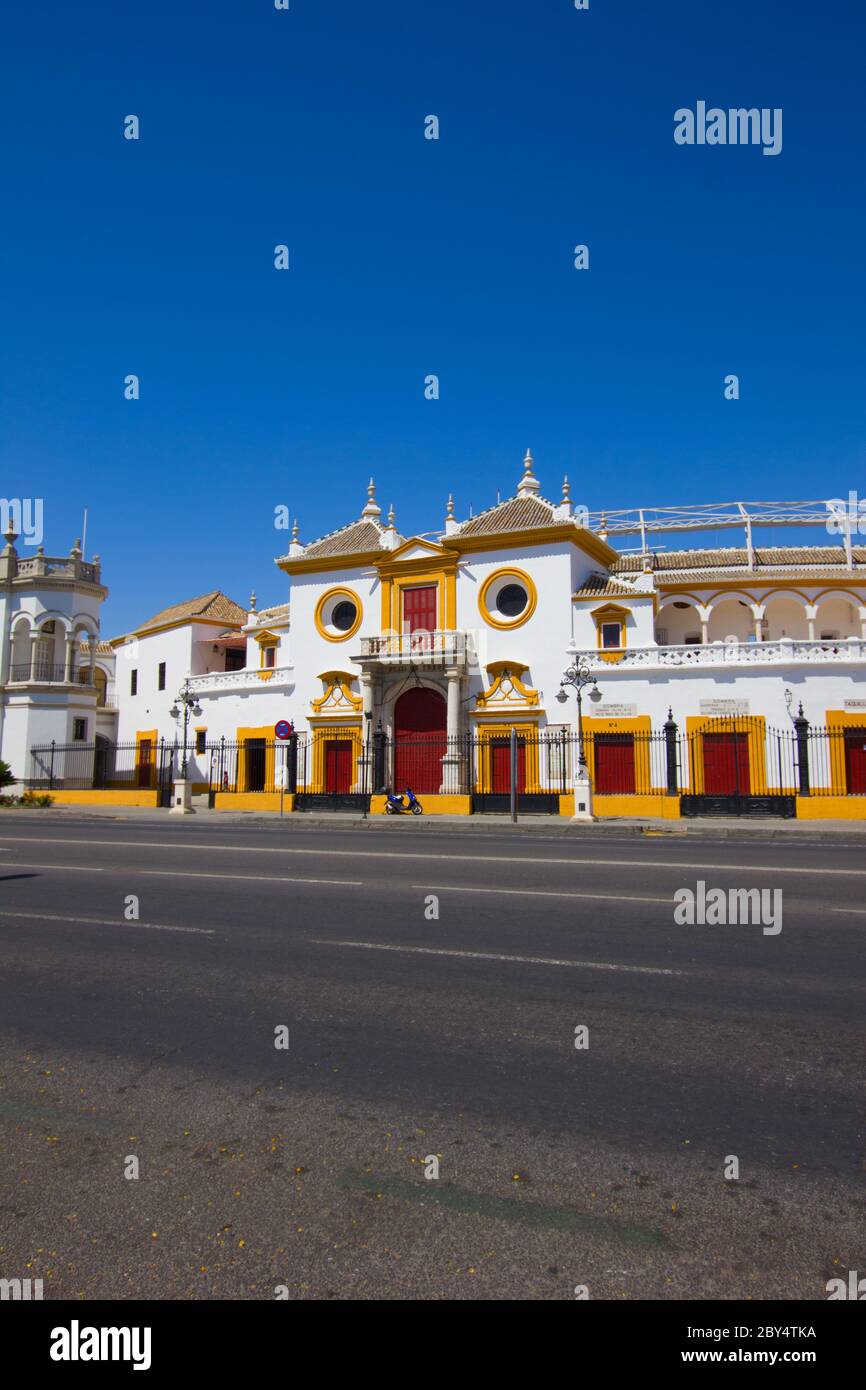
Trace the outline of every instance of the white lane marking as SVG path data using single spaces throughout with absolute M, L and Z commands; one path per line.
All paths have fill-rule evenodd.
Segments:
M 326 879 L 279 876 L 239 874 L 220 874 L 189 871 L 150 870 L 124 869 L 124 872 L 140 873 L 147 876 L 163 876 L 193 878 L 203 878 L 209 881 L 236 880 L 250 881 L 258 883 L 269 882 L 326 885 L 324 886 L 359 887 L 367 886 L 360 881 L 349 881 Z
M 706 870 L 718 873 L 742 872 L 850 876 L 866 876 L 866 869 L 813 867 L 730 863 L 718 864 L 683 861 L 642 859 L 556 858 L 514 855 L 461 855 L 447 854 L 448 863 L 461 862 L 485 864 L 516 864 L 576 867 L 633 867 L 643 869 L 683 869 L 693 872 Z M 246 853 L 327 856 L 370 859 L 421 859 L 429 862 L 433 855 L 430 850 L 413 852 L 332 849 L 266 846 L 207 844 L 180 841 L 164 842 L 130 841 L 44 837 L 0 836 L 9 843 L 25 842 L 84 845 L 89 846 L 172 849 L 185 853 L 196 850 L 224 853 Z
M 567 891 L 539 890 L 481 887 L 469 887 L 459 885 L 412 884 L 411 888 L 434 892 L 448 891 L 502 895 L 535 896 L 574 899 L 605 900 L 609 901 L 659 903 L 669 906 L 673 904 L 673 897 L 645 897 L 633 895 L 620 895 L 597 893 L 586 893 Z
M 48 871 L 53 870 L 76 872 L 95 873 L 106 872 L 105 868 L 99 867 L 76 865 L 64 865 L 48 864 L 44 862 L 33 864 L 15 862 L 3 866 L 12 869 L 36 869 Z
M 831 910 L 838 913 L 849 914 L 866 915 L 866 908 L 849 908 L 835 907 Z
M 312 944 L 347 947 L 360 949 L 495 961 L 513 963 L 526 963 L 562 967 L 672 976 L 680 976 L 689 972 L 662 968 L 548 958 L 432 948 L 415 947 L 355 941 L 317 939 L 313 938 Z
M 11 911 L 0 907 L 0 919 L 7 917 L 21 918 L 39 921 L 55 921 L 94 925 L 105 925 L 113 927 L 128 927 L 139 929 L 213 935 L 216 929 L 205 929 L 183 926 L 147 923 L 120 919 L 95 919 L 77 916 L 64 916 L 53 914 Z

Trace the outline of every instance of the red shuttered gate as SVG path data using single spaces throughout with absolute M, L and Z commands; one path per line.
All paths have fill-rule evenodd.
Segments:
M 866 727 L 861 728 L 847 729 L 845 735 L 846 789 L 848 795 L 866 795 Z
M 595 791 L 599 794 L 633 794 L 635 790 L 635 772 L 634 739 L 632 735 L 599 735 L 594 737 L 595 773 Z
M 749 751 L 748 735 L 744 732 L 703 734 L 704 790 L 707 795 L 750 795 Z
M 324 751 L 324 792 L 343 794 L 351 791 L 352 781 L 352 742 L 346 739 L 326 740 Z
M 494 794 L 511 794 L 511 755 L 510 740 L 492 739 L 489 745 L 490 750 L 491 790 Z M 517 785 L 516 790 L 519 795 L 524 793 L 526 788 L 525 769 L 525 744 L 523 740 L 517 739 Z

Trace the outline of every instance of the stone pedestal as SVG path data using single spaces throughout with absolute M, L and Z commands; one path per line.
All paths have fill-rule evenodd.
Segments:
M 589 822 L 594 821 L 592 784 L 589 778 L 587 768 L 579 768 L 574 783 L 574 813 L 571 819 L 575 822 Z
M 170 813 L 183 815 L 196 813 L 191 805 L 192 793 L 192 782 L 187 778 L 174 781 Z

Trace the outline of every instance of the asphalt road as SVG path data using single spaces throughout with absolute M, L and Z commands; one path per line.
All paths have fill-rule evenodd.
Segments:
M 573 836 L 396 826 L 373 833 L 282 824 L 226 827 L 161 816 L 113 823 L 48 812 L 0 819 L 0 1277 L 43 1277 L 46 1298 L 273 1298 L 279 1287 L 292 1299 L 407 1298 L 573 1299 L 579 1285 L 594 1299 L 826 1299 L 825 1281 L 866 1265 L 863 1112 L 866 859 L 857 845 L 747 840 Z M 767 935 L 760 925 L 677 925 L 673 894 L 701 879 L 710 887 L 782 889 L 782 931 Z M 424 1176 L 430 1154 L 439 1157 L 439 1179 Z M 275 1047 L 276 1029 L 288 1028 L 289 1049 Z M 588 1048 L 574 1047 L 577 1027 L 588 1028 Z

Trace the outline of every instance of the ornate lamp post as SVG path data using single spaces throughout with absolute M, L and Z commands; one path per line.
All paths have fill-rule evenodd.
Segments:
M 181 705 L 183 722 L 182 759 L 180 774 L 180 781 L 186 781 L 188 766 L 188 728 L 191 715 L 198 718 L 203 714 L 196 695 L 190 689 L 187 680 L 175 698 L 175 702 L 170 711 L 171 716 L 176 722 L 181 716 Z
M 564 705 L 568 699 L 566 687 L 570 686 L 576 691 L 578 715 L 578 757 L 575 781 L 575 809 L 574 820 L 583 821 L 592 819 L 592 792 L 584 750 L 582 703 L 584 690 L 590 686 L 589 697 L 596 704 L 602 697 L 594 676 L 587 665 L 567 667 L 555 699 Z

